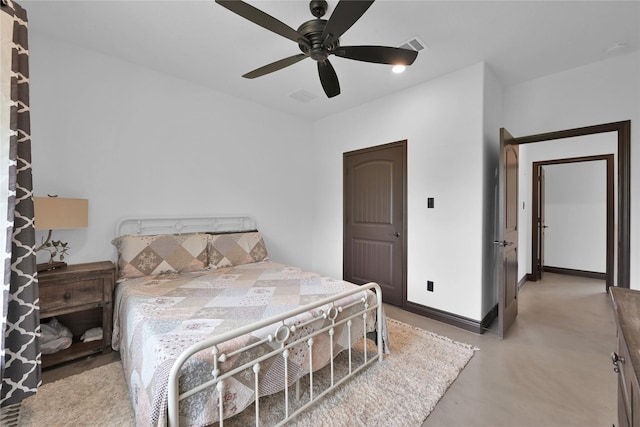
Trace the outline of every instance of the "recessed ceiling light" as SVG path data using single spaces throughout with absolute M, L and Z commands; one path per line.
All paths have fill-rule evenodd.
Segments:
M 395 65 L 392 69 L 393 72 L 397 74 L 401 73 L 405 71 L 406 67 L 405 65 Z

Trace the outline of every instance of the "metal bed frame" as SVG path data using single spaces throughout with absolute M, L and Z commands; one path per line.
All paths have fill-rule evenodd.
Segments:
M 381 288 L 375 283 L 368 283 L 357 288 L 335 295 L 286 313 L 263 320 L 195 344 L 183 351 L 174 364 L 169 377 L 168 392 L 168 426 L 179 426 L 179 405 L 181 401 L 207 388 L 215 387 L 218 393 L 219 409 L 219 427 L 224 426 L 224 395 L 225 383 L 230 377 L 248 369 L 254 372 L 255 414 L 255 426 L 260 424 L 259 377 L 261 362 L 273 357 L 284 357 L 283 383 L 284 387 L 284 417 L 277 425 L 282 425 L 319 401 L 325 396 L 370 365 L 383 360 L 383 338 L 382 329 L 383 309 Z M 116 227 L 116 235 L 135 234 L 139 235 L 200 232 L 236 232 L 256 230 L 256 222 L 249 215 L 228 217 L 167 218 L 133 218 L 120 221 Z M 290 404 L 289 389 L 290 380 L 287 365 L 290 348 L 305 342 L 309 349 L 309 400 L 294 411 L 289 411 Z M 209 380 L 190 390 L 179 391 L 179 380 L 182 367 L 193 356 L 204 349 L 214 354 L 214 367 Z M 314 396 L 314 377 L 312 351 L 315 338 L 321 334 L 328 334 L 330 344 L 330 386 Z M 346 327 L 349 338 L 348 349 L 348 373 L 338 379 L 334 378 L 334 358 L 338 355 L 334 352 L 333 337 L 336 327 Z M 268 327 L 276 331 L 263 339 L 227 354 L 219 352 L 218 347 L 223 343 Z M 221 364 L 229 358 L 266 343 L 271 343 L 274 349 L 227 372 L 221 371 Z M 352 347 L 361 340 L 351 341 L 352 320 L 360 316 L 363 322 L 362 335 L 364 342 L 364 361 L 357 367 L 352 360 Z M 367 350 L 367 315 L 375 310 L 375 325 L 377 345 L 377 352 L 369 357 Z M 294 316 L 320 308 L 324 306 L 330 307 L 321 314 L 313 317 L 302 324 L 296 325 L 288 323 Z M 293 339 L 292 334 L 315 322 L 325 322 L 329 320 L 328 325 L 312 333 Z M 363 294 L 361 298 L 347 305 L 340 305 L 338 301 L 359 293 Z M 296 399 L 300 397 L 300 380 L 295 378 Z M 375 294 L 375 304 L 368 303 L 370 291 Z M 349 316 L 344 313 L 351 308 Z
M 173 234 L 204 232 L 216 233 L 231 232 L 238 232 L 256 230 L 256 222 L 252 217 L 244 215 L 237 216 L 221 216 L 199 217 L 166 217 L 144 218 L 126 218 L 119 221 L 116 226 L 115 237 L 127 234 L 134 235 Z
M 356 367 L 352 365 L 352 348 L 353 344 L 349 339 L 348 357 L 348 374 L 336 381 L 334 377 L 334 355 L 333 341 L 330 340 L 331 360 L 330 364 L 331 380 L 330 386 L 316 396 L 313 391 L 313 358 L 309 357 L 309 401 L 293 412 L 289 413 L 289 387 L 284 387 L 284 410 L 285 416 L 277 425 L 283 424 L 314 404 L 350 378 L 375 361 L 383 361 L 382 333 L 378 330 L 377 339 L 377 353 L 369 359 L 367 354 L 366 321 L 367 313 L 376 309 L 378 319 L 382 319 L 382 294 L 379 286 L 373 282 L 356 289 L 336 295 L 287 313 L 267 319 L 193 345 L 182 353 L 173 366 L 169 379 L 168 417 L 170 427 L 179 425 L 178 406 L 180 401 L 208 387 L 216 387 L 220 402 L 219 415 L 219 425 L 224 426 L 223 412 L 225 379 L 250 368 L 254 371 L 255 414 L 256 426 L 259 426 L 260 414 L 259 393 L 259 382 L 260 362 L 272 357 L 283 357 L 285 360 L 283 376 L 283 384 L 290 384 L 286 360 L 289 355 L 289 349 L 297 344 L 306 343 L 309 347 L 310 355 L 315 337 L 321 334 L 327 334 L 332 337 L 336 327 L 345 324 L 350 337 L 352 320 L 360 315 L 363 319 L 364 363 Z M 178 387 L 181 368 L 190 357 L 199 352 L 208 349 L 214 356 L 214 367 L 209 381 L 193 389 L 179 393 Z M 238 349 L 229 354 L 219 353 L 217 345 L 268 326 L 278 326 L 277 331 L 260 341 Z M 269 342 L 275 342 L 280 345 L 274 350 L 226 372 L 220 371 L 218 363 L 222 363 L 228 358 L 246 351 L 256 346 Z M 299 314 L 327 305 L 331 307 L 321 315 L 313 318 L 304 324 L 296 326 L 287 324 L 287 320 Z M 293 332 L 311 323 L 329 319 L 331 324 L 313 333 L 294 340 L 289 340 Z M 342 306 L 333 304 L 338 300 L 359 293 L 363 293 L 363 297 L 349 306 Z M 361 310 L 348 316 L 340 318 L 343 311 L 357 304 L 362 305 Z M 376 293 L 376 303 L 370 306 L 367 301 L 367 293 L 370 289 Z M 296 397 L 300 395 L 300 383 L 296 380 Z

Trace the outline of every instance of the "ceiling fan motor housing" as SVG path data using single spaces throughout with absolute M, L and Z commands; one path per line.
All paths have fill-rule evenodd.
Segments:
M 303 53 L 316 61 L 320 62 L 325 61 L 330 54 L 337 48 L 339 47 L 339 39 L 337 39 L 328 44 L 323 44 L 322 34 L 327 23 L 327 20 L 317 18 L 304 23 L 296 30 L 305 37 L 299 43 L 299 47 Z

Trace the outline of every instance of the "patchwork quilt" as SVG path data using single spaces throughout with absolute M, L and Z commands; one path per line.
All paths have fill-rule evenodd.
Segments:
M 120 351 L 138 426 L 166 425 L 168 377 L 173 363 L 184 349 L 197 342 L 300 307 L 348 290 L 358 286 L 345 281 L 323 277 L 292 267 L 268 261 L 264 261 L 208 271 L 163 274 L 127 280 L 117 285 L 114 312 L 113 348 Z M 180 425 L 208 425 L 218 420 L 219 403 L 216 390 L 198 392 L 180 404 Z M 254 401 L 254 372 L 241 372 L 225 385 L 223 418 L 240 412 Z M 179 386 L 199 384 L 209 379 L 213 364 L 210 351 L 202 351 L 183 366 Z M 284 387 L 283 359 L 280 355 L 261 364 L 259 392 L 261 396 L 281 391 Z M 309 348 L 304 343 L 291 349 L 288 365 L 290 384 L 309 372 Z M 330 362 L 329 340 L 328 334 L 322 334 L 314 339 L 312 360 L 314 372 Z M 226 353 L 274 333 L 277 325 L 221 345 L 220 351 Z M 349 338 L 347 328 L 336 330 L 333 341 L 335 355 L 348 347 Z M 328 306 L 292 318 L 287 324 L 298 324 L 327 310 Z M 374 293 L 364 291 L 339 302 L 342 306 L 358 300 L 366 294 L 370 305 L 375 305 Z M 351 329 L 351 340 L 354 344 L 362 334 L 362 319 L 359 315 Z M 244 354 L 226 361 L 223 365 L 223 371 L 242 363 L 250 355 Z M 368 332 L 375 327 L 375 312 L 370 312 L 366 321 Z M 300 330 L 320 329 L 330 321 L 317 321 Z M 252 350 L 264 354 L 265 344 Z M 358 310 L 362 305 L 344 311 Z

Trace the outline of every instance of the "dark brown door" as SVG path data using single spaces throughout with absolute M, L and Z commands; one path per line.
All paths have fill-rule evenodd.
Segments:
M 500 132 L 500 142 L 501 154 L 499 172 L 499 197 L 500 201 L 498 230 L 501 236 L 496 242 L 499 252 L 497 256 L 498 298 L 499 335 L 503 337 L 514 322 L 518 311 L 518 177 L 519 147 L 506 129 L 502 128 Z
M 536 277 L 538 280 L 542 278 L 544 271 L 544 266 L 545 232 L 547 227 L 545 223 L 545 177 L 544 175 L 545 171 L 543 167 L 539 165 L 538 194 L 539 194 L 538 213 L 538 220 L 537 247 L 538 251 L 536 271 Z
M 545 217 L 545 210 L 546 206 L 545 197 L 545 190 L 546 186 L 545 179 L 545 172 L 544 168 L 541 168 L 540 173 L 540 203 L 541 207 L 540 212 L 540 272 L 540 278 L 542 278 L 544 271 L 545 236 L 546 231 L 547 227 Z
M 358 284 L 376 282 L 382 287 L 383 301 L 401 307 L 406 299 L 406 258 L 405 254 L 406 228 L 405 224 L 406 176 L 406 140 L 396 143 L 350 152 L 344 154 L 344 227 L 343 274 L 345 280 Z

